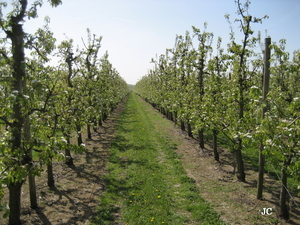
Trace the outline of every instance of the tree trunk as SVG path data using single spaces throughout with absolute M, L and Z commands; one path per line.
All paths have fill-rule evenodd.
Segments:
M 192 129 L 190 124 L 188 123 L 187 122 L 188 135 L 189 137 L 193 137 L 192 133 Z
M 97 132 L 97 123 L 96 118 L 93 123 L 93 131 L 96 132 Z
M 169 113 L 169 120 L 173 121 L 173 117 L 172 112 L 169 111 L 168 115 Z
M 76 124 L 77 134 L 77 138 L 78 146 L 82 144 L 84 142 L 82 140 L 81 127 L 80 125 Z
M 8 187 L 10 195 L 9 196 L 9 206 L 10 210 L 9 219 L 9 225 L 20 225 L 22 224 L 20 219 L 21 203 L 21 192 L 22 182 L 15 182 L 10 184 L 9 183 Z
M 259 158 L 259 168 L 258 175 L 257 192 L 257 199 L 262 199 L 263 195 L 263 184 L 264 172 L 265 156 L 262 152 L 264 148 L 264 146 L 262 142 L 260 143 Z
M 102 116 L 104 122 L 106 120 L 108 116 L 107 117 L 107 113 L 104 112 Z
M 244 170 L 244 165 L 242 155 L 242 151 L 241 153 L 242 147 L 242 139 L 239 139 L 238 142 L 238 146 L 236 150 L 235 149 L 236 154 L 236 158 L 237 168 L 236 174 L 239 181 L 245 182 L 245 178 L 246 176 Z
M 65 149 L 66 163 L 68 166 L 72 166 L 74 165 L 72 156 L 71 155 L 71 150 L 70 152 L 69 147 L 68 147 Z M 70 144 L 70 141 L 68 137 L 67 139 L 67 143 Z
M 219 161 L 219 156 L 217 142 L 217 138 L 218 132 L 215 130 L 213 130 L 213 147 L 214 157 L 216 161 Z
M 243 19 L 247 19 L 247 25 L 244 27 L 246 28 L 243 42 L 242 51 L 238 54 L 240 58 L 240 60 L 238 70 L 238 82 L 239 96 L 238 100 L 239 108 L 239 115 L 238 120 L 241 121 L 244 117 L 244 107 L 246 102 L 244 96 L 246 88 L 245 84 L 246 78 L 246 71 L 244 70 L 245 64 L 245 56 L 246 52 L 247 40 L 249 36 L 249 29 L 251 20 L 251 16 L 248 17 Z M 237 170 L 236 174 L 239 181 L 245 182 L 245 178 L 246 176 L 244 170 L 244 165 L 242 155 L 242 148 L 243 148 L 242 144 L 242 140 L 243 139 L 239 138 L 237 143 L 238 145 L 237 149 L 235 149 L 236 153 L 236 158 Z
M 29 182 L 29 186 L 30 204 L 32 209 L 36 209 L 37 207 L 37 201 L 36 188 L 35 177 L 32 173 L 32 170 L 34 170 L 33 159 L 32 150 L 28 150 L 27 154 L 28 154 L 25 161 L 30 165 L 30 170 L 28 178 Z M 24 138 L 25 144 L 30 144 L 30 138 L 31 140 L 30 131 L 30 121 L 29 116 L 26 116 L 26 118 L 24 124 Z
M 65 149 L 66 160 L 66 164 L 69 166 L 73 166 L 74 165 L 72 155 L 71 157 L 71 153 L 69 149 L 67 149 L 69 148 Z
M 168 119 L 172 121 L 173 121 L 173 117 L 172 112 L 168 111 Z
M 101 117 L 98 121 L 99 128 L 100 127 L 103 125 L 102 120 L 102 119 Z
M 91 128 L 90 124 L 87 124 L 87 133 L 88 139 L 92 139 Z
M 205 148 L 204 143 L 204 133 L 203 129 L 199 129 L 198 132 L 199 144 L 201 149 L 204 149 Z
M 30 199 L 31 207 L 32 209 L 36 209 L 38 207 L 37 202 L 36 189 L 35 176 L 31 174 L 30 173 L 28 180 L 29 178 Z
M 30 204 L 32 209 L 36 209 L 37 207 L 37 199 L 36 190 L 35 177 L 32 173 L 32 170 L 34 170 L 33 159 L 32 150 L 28 150 L 28 152 L 26 152 L 28 155 L 25 160 L 30 166 L 30 170 L 28 178 L 29 182 L 29 186 Z M 24 122 L 24 139 L 25 145 L 29 145 L 30 143 L 31 136 L 30 133 L 30 119 L 28 115 L 27 115 Z
M 286 203 L 287 195 L 287 189 L 286 191 L 287 183 L 287 174 L 284 167 L 283 167 L 281 171 L 282 172 L 281 177 L 282 177 L 281 180 L 282 183 L 280 195 L 280 216 L 285 219 L 289 219 L 289 214 L 288 207 Z
M 177 117 L 177 111 L 174 111 L 174 120 L 175 124 L 178 124 Z
M 48 179 L 47 183 L 49 187 L 54 187 L 55 185 L 54 177 L 53 175 L 53 171 L 52 158 L 51 161 L 47 166 L 47 171 Z
M 12 77 L 13 75 L 12 90 L 13 92 L 17 93 L 16 100 L 13 105 L 11 118 L 13 122 L 10 126 L 11 126 L 11 154 L 16 156 L 16 157 L 20 156 L 20 163 L 24 166 L 28 161 L 28 155 L 22 144 L 22 133 L 24 122 L 24 105 L 23 101 L 24 99 L 23 92 L 26 86 L 26 78 L 24 44 L 24 35 L 23 26 L 21 22 L 25 16 L 27 5 L 27 1 L 20 1 L 20 9 L 19 14 L 15 15 L 11 15 L 10 20 L 8 26 L 11 26 L 11 30 L 6 32 L 7 36 L 11 39 L 12 65 Z M 18 180 L 22 179 L 20 174 L 16 174 L 13 181 L 8 184 L 9 194 L 9 205 L 10 209 L 9 222 L 10 225 L 17 225 L 21 224 L 20 216 L 21 202 L 21 194 L 22 180 L 20 183 Z M 25 165 L 24 169 L 24 171 L 26 167 Z
M 161 113 L 166 116 L 166 112 L 164 107 L 161 108 Z
M 180 120 L 180 124 L 182 132 L 183 131 L 185 131 L 185 124 L 183 120 Z

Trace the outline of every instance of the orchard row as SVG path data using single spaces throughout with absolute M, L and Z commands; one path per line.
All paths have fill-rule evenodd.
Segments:
M 5 202 L 1 204 L 6 217 L 9 215 L 9 224 L 20 224 L 21 187 L 27 177 L 30 183 L 31 207 L 37 208 L 35 188 L 35 176 L 40 174 L 45 165 L 48 170 L 48 186 L 54 186 L 54 182 L 52 170 L 52 159 L 65 160 L 68 165 L 73 165 L 72 154 L 86 151 L 81 136 L 81 130 L 83 126 L 87 126 L 88 135 L 91 139 L 91 129 L 97 129 L 116 106 L 128 93 L 128 87 L 117 71 L 109 61 L 107 51 L 103 56 L 99 57 L 102 37 L 98 37 L 87 30 L 87 40 L 85 40 L 83 49 L 74 48 L 73 39 L 68 39 L 56 44 L 53 34 L 49 28 L 47 18 L 45 27 L 39 29 L 33 34 L 24 33 L 23 26 L 25 17 L 32 18 L 37 17 L 37 8 L 40 4 L 34 3 L 31 8 L 27 8 L 27 0 L 15 2 L 12 12 L 4 18 L 3 14 L 0 21 L 1 29 L 7 36 L 1 40 L 0 59 L 0 184 L 0 199 L 3 198 L 5 187 L 9 189 L 9 208 Z M 71 144 L 70 139 L 76 135 L 79 144 Z M 61 3 L 61 1 L 49 1 L 53 7 Z M 6 4 L 1 3 L 1 13 Z
M 157 108 L 187 131 L 190 136 L 197 136 L 201 148 L 204 148 L 204 134 L 211 134 L 213 141 L 214 156 L 216 160 L 220 161 L 217 147 L 218 137 L 222 136 L 236 157 L 236 174 L 238 179 L 244 182 L 246 178 L 243 155 L 247 154 L 248 149 L 257 149 L 255 156 L 261 153 L 259 175 L 263 177 L 265 159 L 277 169 L 281 170 L 282 189 L 280 198 L 281 210 L 280 215 L 285 218 L 289 217 L 286 204 L 287 190 L 287 177 L 291 176 L 295 180 L 299 178 L 300 161 L 299 155 L 300 133 L 300 51 L 295 51 L 292 58 L 285 50 L 285 40 L 267 45 L 262 52 L 259 34 L 256 38 L 250 25 L 263 21 L 257 18 L 245 15 L 249 7 L 238 2 L 237 0 L 239 17 L 235 20 L 239 23 L 243 38 L 241 44 L 237 41 L 233 32 L 230 33 L 230 41 L 227 45 L 227 50 L 223 49 L 222 39 L 218 37 L 216 47 L 213 47 L 213 33 L 207 32 L 207 23 L 203 30 L 193 27 L 192 33 L 188 32 L 184 35 L 177 36 L 174 48 L 167 49 L 166 53 L 153 60 L 154 68 L 136 84 L 134 91 Z M 269 60 L 264 63 L 264 54 L 269 47 L 272 53 Z M 265 70 L 269 72 L 269 85 L 263 82 Z M 268 87 L 267 94 L 263 96 L 263 89 Z M 259 178 L 260 187 L 257 192 L 261 192 L 262 182 Z M 258 193 L 258 199 L 262 199 L 262 194 Z M 265 66 L 270 63 L 270 67 Z

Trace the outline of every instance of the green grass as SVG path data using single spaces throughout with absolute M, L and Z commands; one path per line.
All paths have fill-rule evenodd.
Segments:
M 157 123 L 164 123 L 164 120 L 151 110 L 151 107 L 146 104 L 139 101 L 135 95 L 131 93 L 127 102 L 126 107 L 120 118 L 116 138 L 111 147 L 111 151 L 108 166 L 109 173 L 104 178 L 106 186 L 106 190 L 100 197 L 100 202 L 97 213 L 91 224 L 110 224 L 114 222 L 131 225 L 154 224 L 226 224 L 219 220 L 219 215 L 212 208 L 209 203 L 202 199 L 194 180 L 188 177 L 181 164 L 180 157 L 174 151 L 176 148 L 176 143 L 166 138 L 161 130 L 156 128 L 154 121 Z M 113 221 L 117 216 L 119 221 Z

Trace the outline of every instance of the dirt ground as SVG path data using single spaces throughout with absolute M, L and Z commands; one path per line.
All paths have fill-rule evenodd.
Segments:
M 119 104 L 113 114 L 108 118 L 100 129 L 92 134 L 92 140 L 87 139 L 86 132 L 83 132 L 83 139 L 87 149 L 87 152 L 81 155 L 74 155 L 73 157 L 75 166 L 70 167 L 62 162 L 57 162 L 53 163 L 53 167 L 55 183 L 55 188 L 51 190 L 47 185 L 47 176 L 46 169 L 40 176 L 36 178 L 36 186 L 38 198 L 38 202 L 39 208 L 34 210 L 30 208 L 28 186 L 27 182 L 23 185 L 22 194 L 22 213 L 21 217 L 23 224 L 28 225 L 82 225 L 89 224 L 89 221 L 95 213 L 96 207 L 99 203 L 98 197 L 104 190 L 104 183 L 101 177 L 107 172 L 105 167 L 108 157 L 108 153 L 113 139 L 118 117 L 124 108 L 124 104 Z M 0 220 L 0 224 L 7 224 L 7 220 L 4 220 L 1 215 Z
M 251 170 L 250 166 L 246 163 L 246 183 L 238 182 L 233 173 L 234 169 L 232 165 L 234 161 L 233 155 L 225 149 L 219 147 L 220 157 L 220 163 L 213 160 L 211 147 L 208 143 L 204 151 L 200 151 L 199 145 L 195 139 L 189 137 L 170 121 L 172 128 L 165 131 L 166 137 L 175 140 L 178 144 L 176 152 L 182 156 L 183 165 L 186 170 L 188 175 L 194 179 L 199 188 L 201 196 L 205 199 L 210 202 L 217 212 L 221 213 L 221 219 L 230 224 L 300 224 L 300 210 L 294 205 L 291 220 L 287 222 L 277 219 L 278 205 L 279 183 L 270 177 L 266 177 L 266 190 L 263 201 L 256 201 L 256 187 L 257 173 Z M 105 166 L 107 161 L 110 145 L 114 139 L 115 130 L 118 117 L 124 108 L 124 104 L 120 104 L 98 132 L 93 134 L 92 140 L 88 140 L 84 135 L 87 151 L 84 155 L 74 155 L 74 167 L 69 167 L 61 162 L 54 163 L 55 184 L 56 188 L 51 190 L 47 187 L 46 172 L 36 179 L 39 208 L 34 210 L 29 207 L 28 184 L 24 183 L 22 194 L 22 221 L 27 225 L 84 225 L 88 224 L 95 212 L 96 207 L 99 203 L 98 197 L 105 190 L 105 184 L 101 178 L 103 174 L 107 173 Z M 260 211 L 263 208 L 272 208 L 272 215 L 262 216 Z M 7 224 L 7 220 L 0 218 L 0 224 Z M 300 200 L 296 197 L 296 202 L 300 207 Z M 154 108 L 152 111 L 157 112 Z

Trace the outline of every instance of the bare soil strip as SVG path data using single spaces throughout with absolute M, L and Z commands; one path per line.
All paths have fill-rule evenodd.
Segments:
M 121 103 L 98 131 L 92 133 L 92 140 L 87 139 L 86 131 L 82 133 L 85 141 L 87 152 L 81 155 L 74 155 L 74 167 L 70 167 L 62 162 L 54 162 L 53 166 L 55 177 L 55 188 L 51 190 L 47 185 L 47 175 L 46 171 L 41 174 L 41 176 L 36 178 L 38 201 L 39 208 L 34 210 L 30 208 L 28 186 L 27 182 L 24 183 L 22 191 L 22 213 L 21 217 L 23 224 L 28 225 L 81 225 L 88 224 L 95 212 L 96 207 L 99 203 L 98 197 L 103 191 L 104 187 L 104 183 L 101 177 L 106 173 L 105 167 L 110 149 L 110 145 L 113 141 L 114 137 L 115 128 L 118 122 L 118 118 L 124 108 L 124 104 Z M 4 220 L 1 215 L 0 220 L 0 224 L 7 224 L 7 220 Z M 72 142 L 76 143 L 75 137 Z

